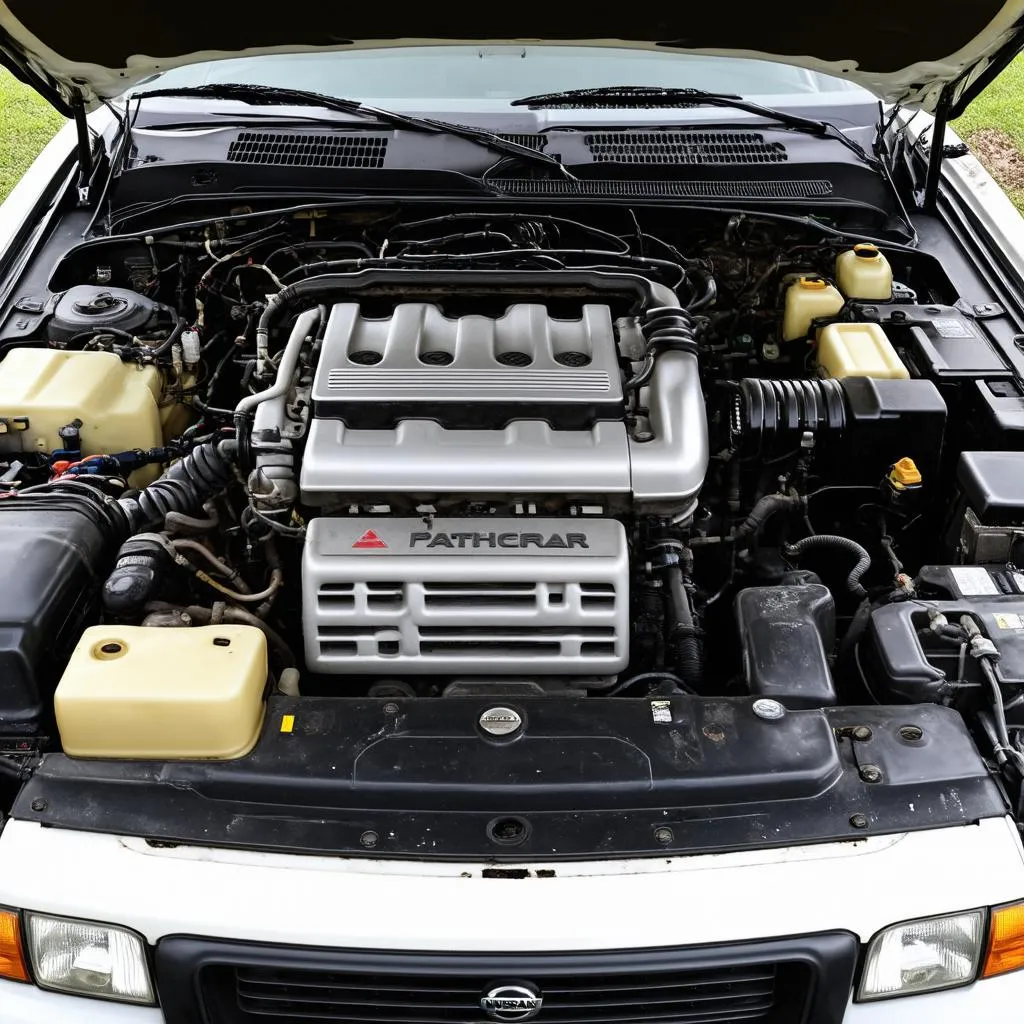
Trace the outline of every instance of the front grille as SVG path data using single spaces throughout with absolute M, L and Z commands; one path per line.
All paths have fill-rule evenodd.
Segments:
M 329 134 L 252 132 L 241 132 L 230 146 L 227 158 L 229 162 L 264 165 L 377 169 L 383 168 L 389 140 L 387 136 L 333 133 Z
M 398 1024 L 465 1024 L 486 1019 L 479 1002 L 488 989 L 487 978 L 331 972 L 242 966 L 232 972 L 237 1007 L 245 1024 L 269 1021 L 320 1024 L 391 1022 Z M 552 1024 L 733 1024 L 738 1021 L 771 1021 L 779 1002 L 780 968 L 774 964 L 644 973 L 550 976 L 539 980 L 544 1003 L 537 1021 Z
M 768 142 L 761 134 L 749 132 L 640 131 L 588 133 L 584 138 L 595 163 L 699 165 L 753 165 L 782 163 L 788 160 L 787 148 L 780 142 Z
M 338 950 L 177 936 L 162 939 L 155 950 L 159 995 L 168 1024 L 328 1024 L 490 1024 L 480 1000 L 498 986 L 534 985 L 544 1000 L 534 1024 L 734 1024 L 750 1020 L 766 1024 L 840 1024 L 848 1004 L 859 948 L 856 935 L 838 931 L 776 940 L 692 947 L 524 954 L 399 952 L 379 950 Z M 481 898 L 483 911 L 517 904 L 529 914 L 532 900 L 546 899 L 541 893 L 505 892 L 531 883 L 501 880 L 492 885 L 503 890 Z

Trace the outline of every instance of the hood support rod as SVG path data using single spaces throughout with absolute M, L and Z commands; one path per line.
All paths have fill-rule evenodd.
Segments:
M 78 200 L 79 206 L 85 206 L 89 204 L 91 180 L 93 176 L 94 166 L 92 139 L 87 119 L 87 115 L 84 104 L 80 100 L 73 105 L 73 115 L 77 133 L 77 143 L 79 170 L 77 184 Z
M 945 140 L 951 107 L 951 88 L 948 86 L 943 89 L 935 112 L 930 144 L 928 164 L 921 207 L 924 212 L 935 213 L 945 151 Z

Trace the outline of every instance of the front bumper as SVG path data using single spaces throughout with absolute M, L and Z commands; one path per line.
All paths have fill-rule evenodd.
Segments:
M 499 953 L 622 950 L 737 943 L 842 930 L 865 942 L 879 929 L 899 921 L 1015 901 L 1024 897 L 1024 853 L 1010 819 L 987 819 L 976 825 L 842 843 L 724 855 L 547 865 L 504 873 L 483 865 L 292 856 L 195 847 L 157 848 L 137 839 L 64 831 L 11 820 L 0 837 L 0 904 L 129 926 L 155 945 L 164 937 L 184 934 L 267 944 L 427 952 Z M 855 1024 L 924 1021 L 937 1024 L 1024 1005 L 1024 972 L 949 992 L 871 1004 L 850 1005 L 843 1020 Z M 0 1020 L 7 1024 L 151 1024 L 164 1020 L 161 1011 L 44 993 L 30 986 L 0 981 Z M 968 865 L 950 883 L 931 865 Z

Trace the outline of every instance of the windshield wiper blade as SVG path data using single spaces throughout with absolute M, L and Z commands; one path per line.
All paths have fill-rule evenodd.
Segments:
M 769 119 L 787 128 L 840 142 L 873 168 L 879 169 L 879 161 L 867 153 L 864 148 L 830 122 L 809 118 L 761 105 L 735 94 L 719 93 L 690 88 L 672 88 L 622 85 L 596 88 L 566 90 L 532 95 L 512 101 L 511 106 L 525 106 L 533 109 L 560 107 L 584 109 L 593 108 L 694 108 L 707 106 L 739 110 Z
M 569 180 L 576 180 L 574 175 L 555 157 L 504 138 L 487 130 L 393 111 L 364 104 L 356 100 L 325 95 L 309 90 L 234 83 L 211 83 L 197 86 L 156 89 L 133 93 L 131 98 L 135 100 L 157 97 L 209 98 L 235 101 L 251 105 L 287 105 L 316 107 L 354 115 L 396 127 L 433 134 L 449 135 L 479 144 L 497 153 L 550 168 Z

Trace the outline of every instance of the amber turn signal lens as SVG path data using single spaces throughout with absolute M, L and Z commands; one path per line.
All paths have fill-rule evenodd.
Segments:
M 0 911 L 0 978 L 28 983 L 30 979 L 26 965 L 22 946 L 19 916 L 11 911 Z
M 1007 973 L 1024 967 L 1024 902 L 992 909 L 988 949 L 981 976 L 986 978 Z

